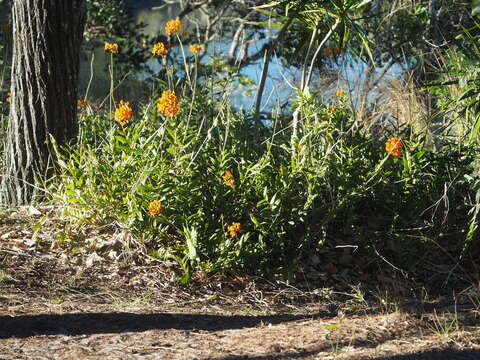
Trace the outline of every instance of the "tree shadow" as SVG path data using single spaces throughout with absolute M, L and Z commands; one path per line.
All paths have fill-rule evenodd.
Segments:
M 421 352 L 410 354 L 389 356 L 377 357 L 371 360 L 476 360 L 480 359 L 480 350 L 466 350 L 446 349 L 441 350 L 433 350 Z
M 249 316 L 230 316 L 214 315 L 167 313 L 140 314 L 130 313 L 114 313 L 89 313 L 55 314 L 8 316 L 0 316 L 0 339 L 15 337 L 20 338 L 41 335 L 63 335 L 72 336 L 108 333 L 140 332 L 151 330 L 159 330 L 216 331 L 250 328 L 266 324 L 277 324 L 309 319 L 328 319 L 334 316 L 329 313 L 319 313 L 312 315 L 297 315 Z M 411 354 L 382 356 L 368 359 L 377 360 L 436 360 L 449 359 L 468 360 L 480 359 L 480 350 L 457 350 L 451 349 L 433 350 Z M 317 355 L 320 352 L 328 352 L 332 349 L 330 342 L 325 342 L 320 346 L 300 351 L 291 351 L 275 353 L 258 356 L 232 355 L 216 358 L 211 360 L 235 360 L 302 359 Z M 380 341 L 357 341 L 353 343 L 356 348 L 372 348 L 390 339 L 386 338 Z M 336 344 L 340 349 L 345 346 L 352 345 L 349 339 Z
M 311 315 L 294 315 L 290 314 L 266 316 L 229 316 L 196 314 L 160 313 L 151 314 L 117 313 L 86 313 L 52 314 L 9 316 L 0 316 L 0 338 L 17 337 L 21 338 L 39 335 L 67 335 L 71 336 L 107 333 L 140 332 L 150 330 L 168 330 L 166 329 L 217 331 L 255 327 L 266 323 L 275 325 L 280 323 L 317 318 L 327 319 L 332 318 L 335 314 L 325 313 L 319 313 Z
M 371 360 L 476 360 L 480 359 L 480 350 L 466 350 L 445 349 L 441 350 L 434 350 L 401 355 L 391 355 L 372 358 L 371 356 L 367 358 Z M 300 359 L 310 358 L 310 356 L 314 356 L 321 352 L 328 350 L 328 346 L 326 347 L 319 347 L 312 350 L 296 352 L 290 352 L 275 354 L 269 354 L 261 356 L 250 356 L 238 355 L 240 356 L 233 355 L 211 359 L 209 360 L 277 360 Z M 367 357 L 360 357 L 363 359 Z

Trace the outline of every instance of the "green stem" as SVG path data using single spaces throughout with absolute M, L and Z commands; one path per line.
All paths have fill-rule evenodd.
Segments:
M 109 97 L 110 95 L 109 104 L 109 108 L 110 118 L 113 118 L 112 113 L 112 105 L 115 104 L 114 95 L 114 78 L 113 59 L 113 53 L 110 53 L 110 64 L 109 68 L 110 80 L 110 92 Z

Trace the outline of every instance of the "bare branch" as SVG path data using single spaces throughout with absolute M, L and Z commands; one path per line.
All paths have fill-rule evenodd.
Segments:
M 255 121 L 257 133 L 257 142 L 260 146 L 259 136 L 260 122 L 260 107 L 268 71 L 271 55 L 273 51 L 275 45 L 282 40 L 288 28 L 293 21 L 309 0 L 303 0 L 298 6 L 295 12 L 291 13 L 288 20 L 284 25 L 280 31 L 276 39 L 272 41 L 267 45 L 269 45 L 265 51 L 265 55 L 264 60 L 260 82 L 258 87 L 257 96 L 255 107 Z

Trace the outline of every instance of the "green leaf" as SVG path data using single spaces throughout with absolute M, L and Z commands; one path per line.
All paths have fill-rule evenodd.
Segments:
M 162 259 L 163 257 L 164 256 L 157 251 L 152 251 L 148 253 L 149 256 L 155 259 Z
M 361 8 L 363 7 L 372 1 L 373 0 L 364 0 L 359 3 L 355 3 L 355 2 L 353 3 L 351 8 L 356 10 Z
M 250 218 L 251 220 L 258 229 L 260 227 L 260 223 L 258 219 L 254 216 L 251 214 L 250 213 Z
M 124 137 L 120 135 L 116 135 L 115 138 L 119 143 L 126 144 L 127 142 L 125 138 L 126 137 Z
M 338 329 L 340 326 L 337 324 L 333 324 L 331 325 L 326 327 L 325 329 L 327 330 L 331 330 Z
M 476 122 L 475 120 L 475 124 L 473 128 L 473 129 L 470 134 L 470 141 L 474 141 L 476 139 L 480 129 L 480 117 L 477 117 Z
M 68 167 L 64 161 L 62 159 L 58 158 L 57 160 L 57 164 L 61 167 L 65 169 L 68 169 Z
M 480 12 L 480 0 L 472 0 L 472 16 L 478 15 Z
M 460 94 L 458 101 L 462 100 L 478 95 L 478 89 L 469 89 Z
M 247 24 L 259 26 L 269 28 L 277 29 L 281 29 L 283 28 L 283 24 L 268 22 L 261 22 L 249 21 L 251 22 L 247 22 Z

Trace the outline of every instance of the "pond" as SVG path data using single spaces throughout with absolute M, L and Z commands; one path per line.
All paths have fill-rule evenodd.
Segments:
M 322 89 L 319 93 L 326 102 L 338 88 L 345 88 L 349 90 L 354 105 L 360 101 L 361 88 L 365 78 L 366 65 L 348 56 L 340 56 L 337 60 L 328 63 L 328 67 L 317 79 L 317 86 Z M 92 100 L 100 101 L 108 96 L 110 84 L 110 78 L 107 70 L 110 59 L 109 55 L 104 52 L 102 45 L 90 52 L 86 53 L 82 56 L 80 71 L 79 97 L 87 96 Z M 166 21 L 177 17 L 181 10 L 180 2 L 171 1 L 167 2 L 156 0 L 125 0 L 125 4 L 131 11 L 136 22 L 141 22 L 145 24 L 143 31 L 149 37 L 154 37 L 163 33 Z M 295 86 L 299 84 L 300 73 L 297 68 L 285 66 L 278 58 L 273 57 L 269 70 L 269 74 L 264 93 L 262 110 L 269 112 L 278 104 L 283 104 L 296 95 Z M 246 86 L 236 82 L 235 87 L 231 89 L 230 97 L 233 105 L 237 108 L 248 110 L 252 109 L 255 100 L 256 86 L 259 81 L 262 68 L 262 58 L 255 63 L 242 69 L 241 74 L 251 79 L 251 86 Z M 146 77 L 144 73 L 134 73 L 127 76 L 117 90 L 117 96 L 132 101 L 140 101 L 143 96 L 152 92 L 157 85 L 150 77 Z M 206 53 L 200 61 L 206 63 L 212 60 L 214 54 L 225 54 L 228 50 L 230 38 L 219 38 L 219 40 L 208 44 Z M 401 67 L 395 66 L 385 73 L 384 82 L 401 77 Z M 8 17 L 6 3 L 0 0 L 0 23 L 5 23 Z M 162 66 L 156 58 L 146 63 L 153 73 L 158 73 Z M 197 22 L 201 24 L 205 22 L 205 15 L 198 11 L 189 15 Z M 252 53 L 261 48 L 263 42 L 259 41 L 248 50 Z M 193 26 L 184 20 L 187 32 Z M 174 56 L 182 57 L 182 53 L 177 48 Z M 380 73 L 383 68 L 377 68 L 375 72 Z
M 137 23 L 142 22 L 145 26 L 143 31 L 146 36 L 153 38 L 164 33 L 165 23 L 169 20 L 177 17 L 181 10 L 180 2 L 166 2 L 151 0 L 149 1 L 127 1 L 126 5 L 130 8 Z M 106 97 L 109 91 L 110 81 L 107 69 L 111 57 L 104 52 L 102 45 L 84 57 L 81 63 L 80 94 L 85 94 L 88 88 L 88 96 L 98 99 Z M 274 58 L 269 71 L 269 77 L 265 90 L 265 110 L 270 110 L 277 102 L 284 101 L 294 95 L 294 89 L 289 85 L 295 83 L 294 77 L 299 75 L 297 70 L 293 68 L 289 69 L 281 65 L 279 59 Z M 242 86 L 239 82 L 235 82 L 235 89 L 232 90 L 231 99 L 235 107 L 247 109 L 252 107 L 254 98 L 255 86 L 259 80 L 262 67 L 261 59 L 255 63 L 242 69 L 242 75 L 246 76 L 252 80 L 252 86 Z M 142 73 L 137 73 L 129 76 L 118 90 L 120 96 L 130 99 L 135 99 L 156 85 Z M 208 44 L 206 53 L 200 61 L 206 63 L 212 61 L 215 54 L 224 54 L 228 51 L 230 38 L 221 38 L 216 41 Z M 162 68 L 162 64 L 156 59 L 152 58 L 147 64 L 152 73 L 157 73 Z M 197 11 L 190 15 L 198 24 L 206 24 L 205 15 Z M 176 48 L 173 52 L 179 63 L 183 62 L 182 52 Z M 183 21 L 187 31 L 195 31 L 194 26 L 187 21 Z M 260 41 L 249 50 L 253 52 L 262 47 L 264 43 Z M 184 52 L 188 54 L 188 49 Z

